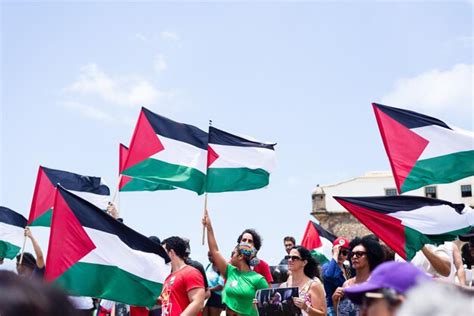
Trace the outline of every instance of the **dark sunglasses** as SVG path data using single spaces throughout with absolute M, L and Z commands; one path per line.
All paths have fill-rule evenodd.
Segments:
M 358 258 L 363 256 L 367 254 L 367 252 L 361 251 L 354 251 L 356 252 L 351 252 L 350 255 L 350 257 L 354 257 Z
M 291 260 L 289 259 L 293 260 L 291 261 L 302 260 L 302 258 L 298 256 L 294 256 L 289 255 L 285 256 L 286 261 L 287 260 Z
M 350 253 L 349 252 L 348 250 L 340 250 L 339 254 L 344 255 L 342 256 L 346 256 Z

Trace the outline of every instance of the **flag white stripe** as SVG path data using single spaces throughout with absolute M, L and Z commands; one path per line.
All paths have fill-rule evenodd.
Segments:
M 20 227 L 1 222 L 0 223 L 0 240 L 8 242 L 16 246 L 21 247 L 23 243 L 25 237 L 24 236 L 24 229 Z
M 132 249 L 125 244 L 115 235 L 87 227 L 83 227 L 97 248 L 81 259 L 80 262 L 113 266 L 117 267 L 141 278 L 155 282 L 162 283 L 170 273 L 171 269 L 170 265 L 165 264 L 164 259 L 156 254 L 148 253 Z
M 314 249 L 321 253 L 329 260 L 331 260 L 332 256 L 332 249 L 333 245 L 332 245 L 331 241 L 325 238 L 320 236 L 320 239 L 322 243 L 322 246 L 318 248 Z
M 106 210 L 110 201 L 110 196 L 108 195 L 101 195 L 89 192 L 78 191 L 68 190 L 70 192 L 91 203 L 103 210 Z
M 172 164 L 179 165 L 196 169 L 206 174 L 207 155 L 207 151 L 189 144 L 162 136 L 157 134 L 157 136 L 164 146 L 164 150 L 152 156 L 151 158 Z
M 270 173 L 276 168 L 276 156 L 275 151 L 270 149 L 257 147 L 252 147 L 230 146 L 226 145 L 210 144 L 210 147 L 220 156 L 209 168 L 241 168 L 243 167 L 251 169 L 264 169 Z
M 415 210 L 398 212 L 387 214 L 400 220 L 401 220 L 402 224 L 418 231 L 424 234 L 429 234 L 436 235 L 465 228 L 474 225 L 474 210 L 468 207 L 466 207 L 462 214 L 457 213 L 453 208 L 445 205 L 440 205 L 438 206 L 426 206 Z
M 456 128 L 453 130 L 448 129 L 435 125 L 431 125 L 417 128 L 410 129 L 415 133 L 429 141 L 429 143 L 418 160 L 428 159 L 460 152 L 474 150 L 474 133 L 472 132 Z

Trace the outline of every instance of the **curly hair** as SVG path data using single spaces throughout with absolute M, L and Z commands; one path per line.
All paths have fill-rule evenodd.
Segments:
M 304 274 L 310 278 L 318 277 L 320 280 L 319 266 L 319 262 L 312 256 L 310 251 L 306 248 L 302 246 L 295 246 L 291 249 L 294 249 L 298 251 L 302 259 L 307 261 L 307 263 L 304 267 Z
M 356 236 L 350 243 L 350 248 L 351 252 L 357 245 L 361 245 L 365 248 L 369 265 L 370 272 L 374 270 L 373 269 L 383 262 L 385 258 L 385 253 L 382 247 L 378 241 L 371 235 L 368 235 L 361 238 Z
M 252 235 L 254 247 L 259 251 L 261 247 L 262 243 L 262 239 L 260 235 L 253 229 L 245 229 L 239 236 L 237 240 L 237 243 L 241 243 L 242 238 L 245 233 Z

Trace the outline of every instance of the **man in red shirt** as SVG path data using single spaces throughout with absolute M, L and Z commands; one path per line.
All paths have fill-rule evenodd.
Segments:
M 261 238 L 259 234 L 253 229 L 245 229 L 240 235 L 237 241 L 239 245 L 242 242 L 248 243 L 252 245 L 259 251 L 261 246 Z M 259 262 L 256 266 L 254 266 L 253 270 L 263 276 L 266 280 L 269 285 L 273 282 L 273 278 L 271 274 L 270 268 L 268 264 L 260 258 L 258 258 Z
M 184 260 L 186 253 L 186 244 L 184 240 L 179 237 L 174 236 L 161 241 L 171 260 L 171 273 L 166 279 L 164 283 L 162 292 L 159 298 L 162 305 L 162 315 L 170 316 L 187 315 L 201 315 L 201 311 L 204 306 L 204 300 L 205 294 L 203 277 L 198 270 L 186 264 Z

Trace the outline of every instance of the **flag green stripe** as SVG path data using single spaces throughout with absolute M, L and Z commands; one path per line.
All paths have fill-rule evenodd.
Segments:
M 430 184 L 449 183 L 474 175 L 474 151 L 464 151 L 434 158 L 421 160 L 416 163 L 401 187 L 401 192 L 407 192 Z
M 196 169 L 184 166 L 172 164 L 151 158 L 149 158 L 140 163 L 133 166 L 123 171 L 123 174 L 132 177 L 139 178 L 157 183 L 165 184 L 190 190 L 200 194 L 204 193 L 205 179 L 205 174 Z
M 324 265 L 323 264 L 330 261 L 330 259 L 325 256 L 325 255 L 321 253 L 314 249 L 310 251 L 312 257 L 316 259 L 319 263 L 320 265 Z
M 144 180 L 133 178 L 120 189 L 120 192 L 141 191 L 147 191 L 168 190 L 172 190 L 176 189 L 173 186 Z
M 207 175 L 206 192 L 212 192 L 243 191 L 257 189 L 267 186 L 269 182 L 269 174 L 266 170 L 260 169 L 238 168 L 208 168 Z
M 21 251 L 21 247 L 17 246 L 6 241 L 4 241 L 0 240 L 0 258 L 6 258 L 11 259 L 15 258 L 17 254 Z
M 29 226 L 40 226 L 49 227 L 51 226 L 52 214 L 52 208 L 50 208 L 44 213 L 40 216 L 35 219 Z
M 160 295 L 163 284 L 144 279 L 123 270 L 115 266 L 111 266 L 79 262 L 70 267 L 67 271 L 53 282 L 62 288 L 68 293 L 72 295 L 105 298 L 114 301 L 137 306 L 146 306 L 151 307 L 155 305 L 157 297 Z
M 415 256 L 416 252 L 420 250 L 425 244 L 433 244 L 438 245 L 443 243 L 446 241 L 451 241 L 456 239 L 460 235 L 465 234 L 469 232 L 471 228 L 469 227 L 462 228 L 457 230 L 446 232 L 442 234 L 434 235 L 427 235 L 423 234 L 416 230 L 412 229 L 408 227 L 405 227 L 405 250 L 407 258 L 407 261 L 409 261 Z

